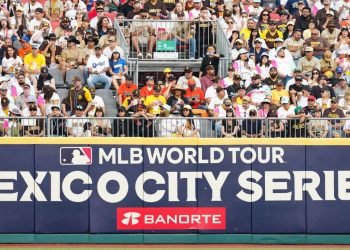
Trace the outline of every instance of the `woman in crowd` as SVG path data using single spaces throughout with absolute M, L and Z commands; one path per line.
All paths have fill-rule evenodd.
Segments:
M 262 34 L 262 32 L 266 30 L 269 26 L 270 18 L 270 12 L 266 9 L 262 11 L 259 17 L 257 25 L 257 29 L 258 29 L 260 34 Z M 254 39 L 253 41 L 255 41 Z
M 183 3 L 181 2 L 177 2 L 175 5 L 175 6 L 174 10 L 170 13 L 170 19 L 172 20 L 176 20 L 178 19 L 178 15 L 176 15 L 180 12 L 183 12 L 185 16 L 184 17 L 185 20 L 189 20 L 189 16 L 187 11 L 184 10 Z
M 11 44 L 9 47 L 8 45 L 5 51 L 5 56 L 2 60 L 2 73 L 7 74 L 13 77 L 16 69 L 21 69 L 22 65 L 23 67 L 23 62 L 21 58 L 17 55 L 17 53 L 15 49 Z
M 322 119 L 322 111 L 320 108 L 316 108 L 314 114 L 314 119 L 312 119 L 307 123 L 308 132 L 311 138 L 326 138 L 326 137 L 328 133 L 328 121 Z
M 120 53 L 118 51 L 114 51 L 111 56 L 109 63 L 110 66 L 109 71 L 110 76 L 111 74 L 112 79 L 112 83 L 116 90 L 118 90 L 121 83 L 125 81 L 125 79 L 124 74 L 125 76 L 128 72 L 128 68 L 126 60 L 120 57 Z
M 51 114 L 52 110 L 51 108 L 53 105 L 58 106 L 60 105 L 60 98 L 59 96 L 53 88 L 49 85 L 44 85 L 42 89 L 42 94 L 39 95 L 44 99 L 45 107 L 45 114 L 46 116 L 50 114 Z
M 132 120 L 128 119 L 126 119 L 127 115 L 125 107 L 121 106 L 123 107 L 118 108 L 118 112 L 116 116 L 118 118 L 113 120 L 113 136 L 116 137 L 127 137 L 132 136 L 134 135 L 131 124 Z
M 285 40 L 292 37 L 293 35 L 294 27 L 294 23 L 291 21 L 290 20 L 287 24 L 287 27 L 284 33 L 283 34 L 283 39 Z
M 5 17 L 1 17 L 0 20 L 0 36 L 4 39 L 8 38 L 12 39 L 15 34 L 16 34 L 12 28 L 11 28 L 9 20 Z
M 97 32 L 100 38 L 101 37 L 104 35 L 108 35 L 109 21 L 107 17 L 102 17 L 97 23 Z
M 268 137 L 275 138 L 283 137 L 286 135 L 284 134 L 285 130 L 284 124 L 279 118 L 278 120 L 277 110 L 275 109 L 270 109 L 268 113 L 267 114 L 268 121 L 267 122 L 267 127 Z
M 339 100 L 339 104 L 338 104 L 340 109 L 342 109 L 345 114 L 348 111 L 350 111 L 350 88 L 348 88 L 345 92 L 344 97 Z
M 321 98 L 318 98 L 316 101 L 316 103 L 317 107 L 322 109 L 322 111 L 323 111 L 328 108 L 329 108 L 331 103 L 330 92 L 326 90 L 322 90 L 321 94 Z
M 95 115 L 94 116 L 98 119 L 93 119 L 92 122 L 92 135 L 95 136 L 103 137 L 106 136 L 111 136 L 111 123 L 109 119 L 100 119 L 104 117 L 104 112 L 102 107 L 97 107 L 95 111 Z
M 232 15 L 232 17 L 236 25 L 237 30 L 241 30 L 243 28 L 244 24 L 243 16 L 242 13 L 242 9 L 240 5 L 241 4 L 233 4 Z
M 222 137 L 230 138 L 233 137 L 237 137 L 238 135 L 239 127 L 239 123 L 237 119 L 235 119 L 234 112 L 232 108 L 228 108 L 230 109 L 226 110 L 226 119 L 223 119 L 222 122 L 221 133 Z
M 261 55 L 260 60 L 256 66 L 256 69 L 257 71 L 260 75 L 262 80 L 263 80 L 271 75 L 269 73 L 272 67 L 277 67 L 277 63 L 276 65 L 275 61 L 270 61 L 269 59 L 269 55 L 265 52 Z
M 309 81 L 308 80 L 308 85 L 311 87 L 319 85 L 319 83 L 321 76 L 320 70 L 317 69 L 313 69 L 312 72 L 312 74 Z
M 177 136 L 182 137 L 200 137 L 199 130 L 200 132 L 200 127 L 198 119 L 193 119 L 194 116 L 192 112 L 192 107 L 189 105 L 184 105 L 181 113 L 182 119 L 179 120 L 176 127 Z

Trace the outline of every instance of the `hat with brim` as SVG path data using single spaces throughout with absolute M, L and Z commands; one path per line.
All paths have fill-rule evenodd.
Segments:
M 80 42 L 75 36 L 71 35 L 67 38 L 64 38 L 68 41 L 66 42 L 72 42 L 76 44 L 80 44 Z
M 86 39 L 86 43 L 90 42 L 94 42 L 95 46 L 96 45 L 98 44 L 98 39 L 92 36 L 88 36 Z
M 10 114 L 11 113 L 17 116 L 21 116 L 22 115 L 20 109 L 16 107 L 12 107 L 10 110 Z
M 284 95 L 281 99 L 281 104 L 289 104 L 289 97 L 285 96 Z
M 243 48 L 238 51 L 239 55 L 243 54 L 247 54 L 249 52 L 244 48 Z
M 50 41 L 51 40 L 57 40 L 58 38 L 55 33 L 50 33 L 48 37 Z
M 282 46 L 276 48 L 276 53 L 279 53 L 282 49 L 286 49 L 286 47 Z
M 262 104 L 266 104 L 264 103 L 268 104 L 272 104 L 271 103 L 270 99 L 265 98 L 262 102 Z
M 183 94 L 187 93 L 186 92 L 185 88 L 184 90 L 183 87 L 181 85 L 177 84 L 174 88 L 171 89 L 172 94 L 173 93 L 177 90 L 180 90 L 182 93 Z
M 60 110 L 60 107 L 57 105 L 52 105 L 51 108 L 51 110 L 56 109 Z

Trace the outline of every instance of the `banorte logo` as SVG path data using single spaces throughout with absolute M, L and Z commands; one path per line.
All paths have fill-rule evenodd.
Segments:
M 193 207 L 195 208 L 187 207 L 158 207 L 136 208 L 129 207 L 127 208 L 117 208 L 117 230 L 193 230 L 197 229 L 204 230 L 226 230 L 226 208 L 222 207 Z
M 139 219 L 138 219 L 141 215 L 140 213 L 134 212 L 126 212 L 128 213 L 124 213 L 124 219 L 122 219 L 121 223 L 125 225 L 135 225 L 139 223 Z

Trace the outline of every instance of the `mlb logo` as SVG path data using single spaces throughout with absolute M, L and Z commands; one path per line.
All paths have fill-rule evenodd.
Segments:
M 90 147 L 61 147 L 60 150 L 60 164 L 63 165 L 91 165 L 92 163 L 92 148 Z

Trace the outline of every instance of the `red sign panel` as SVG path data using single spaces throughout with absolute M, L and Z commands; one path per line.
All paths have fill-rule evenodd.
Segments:
M 130 207 L 124 208 L 117 208 L 117 230 L 187 230 L 191 229 L 210 230 L 226 230 L 226 208 L 222 207 L 202 207 L 198 208 L 182 207 L 148 207 L 146 208 Z

